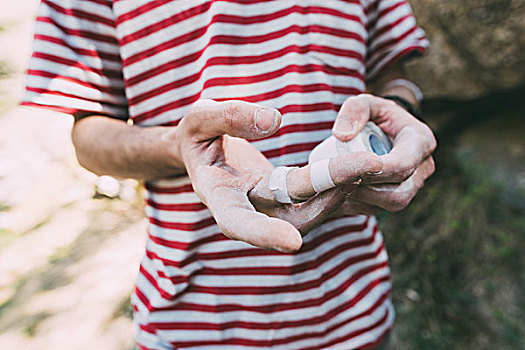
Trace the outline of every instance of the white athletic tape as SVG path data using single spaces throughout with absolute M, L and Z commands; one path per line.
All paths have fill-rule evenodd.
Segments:
M 330 174 L 329 165 L 330 160 L 331 159 L 327 158 L 320 161 L 310 164 L 310 175 L 312 186 L 317 193 L 319 193 L 332 188 L 337 187 L 333 181 Z
M 277 202 L 285 204 L 291 204 L 292 200 L 288 193 L 286 181 L 288 172 L 293 169 L 298 167 L 289 167 L 279 166 L 274 169 L 270 175 L 268 185 L 269 188 L 272 192 Z
M 309 164 L 312 164 L 321 160 L 328 158 L 336 157 L 351 152 L 371 152 L 380 155 L 386 154 L 391 150 L 392 146 L 387 136 L 378 126 L 371 122 L 368 122 L 360 133 L 353 138 L 352 140 L 345 142 L 340 141 L 333 136 L 330 136 L 314 148 L 309 155 Z

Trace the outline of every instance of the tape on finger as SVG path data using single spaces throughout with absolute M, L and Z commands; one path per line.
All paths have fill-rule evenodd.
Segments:
M 319 193 L 335 187 L 336 185 L 331 178 L 329 166 L 330 162 L 329 157 L 324 159 L 310 164 L 310 177 L 312 186 L 317 193 Z
M 288 193 L 286 179 L 287 181 L 287 176 L 290 170 L 291 170 L 297 167 L 291 167 L 279 166 L 274 169 L 270 175 L 269 179 L 268 186 L 270 190 L 273 194 L 276 201 L 283 204 L 289 204 L 294 203 Z
M 350 141 L 344 142 L 337 139 L 333 136 L 329 137 L 312 150 L 309 156 L 310 172 L 312 185 L 316 192 L 322 192 L 327 190 L 336 186 L 330 175 L 329 166 L 330 159 L 351 152 L 371 152 L 380 155 L 388 154 L 392 148 L 392 145 L 386 134 L 373 122 L 368 122 L 360 133 Z M 360 184 L 360 178 L 355 182 Z

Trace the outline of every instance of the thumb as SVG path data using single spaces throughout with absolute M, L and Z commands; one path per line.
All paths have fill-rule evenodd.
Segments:
M 333 127 L 333 135 L 341 141 L 345 142 L 354 138 L 363 128 L 370 118 L 371 109 L 366 95 L 360 95 L 346 99 L 339 112 Z
M 257 139 L 266 137 L 276 132 L 279 128 L 281 121 L 281 114 L 276 109 L 242 101 L 234 100 L 222 102 L 216 102 L 212 100 L 198 100 L 192 107 L 189 114 L 184 118 L 186 127 L 188 132 L 195 135 L 201 140 L 207 140 L 225 134 L 236 137 L 248 139 Z

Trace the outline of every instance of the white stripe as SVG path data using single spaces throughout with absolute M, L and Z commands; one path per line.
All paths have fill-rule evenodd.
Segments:
M 35 32 L 37 33 L 61 39 L 65 41 L 69 45 L 74 48 L 93 50 L 99 52 L 103 52 L 119 56 L 119 49 L 118 45 L 109 43 L 104 41 L 100 41 L 89 38 L 85 38 L 78 36 L 67 36 L 57 27 L 54 24 L 46 22 L 36 22 L 35 27 L 36 25 Z M 36 51 L 40 51 L 40 46 L 33 47 Z M 34 45 L 41 45 L 38 40 Z M 44 41 L 45 45 L 50 42 Z M 107 34 L 111 36 L 112 32 Z M 67 29 L 72 27 L 66 26 Z M 91 22 L 88 23 L 91 27 Z
M 123 116 L 125 115 L 125 109 L 116 107 L 109 106 L 105 104 L 78 99 L 48 94 L 39 94 L 28 91 L 26 91 L 22 99 L 23 101 L 32 102 L 32 103 L 57 107 L 64 107 L 72 109 L 83 110 L 105 113 L 112 115 Z
M 29 75 L 26 83 L 28 87 L 47 89 L 54 92 L 60 92 L 73 95 L 78 96 L 78 99 L 85 100 L 99 101 L 103 103 L 118 104 L 122 105 L 122 107 L 126 106 L 126 99 L 122 96 L 107 93 L 97 89 L 78 84 L 68 80 L 58 78 L 50 80 L 49 78 L 36 75 Z
M 86 71 L 78 67 L 74 67 L 48 60 L 39 58 L 32 58 L 32 61 L 30 69 L 35 70 L 40 70 L 54 73 L 68 77 L 71 77 L 83 82 L 99 85 L 105 87 L 123 88 L 124 84 L 122 80 L 108 77 L 100 75 L 92 71 Z
M 45 16 L 53 18 L 58 24 L 69 29 L 82 30 L 86 30 L 90 32 L 111 36 L 114 32 L 114 27 L 95 21 L 80 18 L 64 14 L 55 10 L 44 3 L 39 9 L 38 16 Z M 87 1 L 67 1 L 67 5 L 62 1 L 57 0 L 55 1 L 49 1 L 63 8 L 80 10 L 96 16 L 102 17 L 109 20 L 113 21 L 113 14 L 110 7 Z M 94 39 L 86 39 L 90 41 Z

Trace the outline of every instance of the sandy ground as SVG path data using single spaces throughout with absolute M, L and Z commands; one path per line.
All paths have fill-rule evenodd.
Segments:
M 125 200 L 104 198 L 94 199 L 96 176 L 80 168 L 76 161 L 70 139 L 72 119 L 65 115 L 16 106 L 24 85 L 23 71 L 31 51 L 32 22 L 39 1 L 32 0 L 4 1 L 0 1 L 0 70 L 8 72 L 0 75 L 0 342 L 1 349 L 133 349 L 133 332 L 128 302 L 145 241 L 145 222 L 140 194 L 129 194 L 131 184 L 127 183 Z

